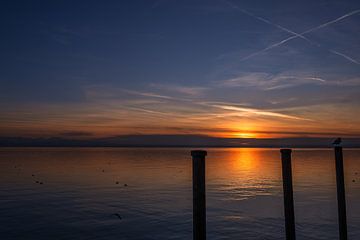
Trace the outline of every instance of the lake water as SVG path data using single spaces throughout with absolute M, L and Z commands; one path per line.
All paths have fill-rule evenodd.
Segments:
M 0 239 L 130 239 L 135 240 L 192 239 L 192 175 L 190 149 L 178 148 L 39 148 L 18 148 L 8 149 L 2 148 L 0 154 Z M 208 239 L 284 239 L 284 227 L 281 170 L 280 154 L 278 149 L 229 149 L 213 148 L 208 150 L 206 162 L 207 186 L 207 229 Z M 332 150 L 320 149 L 294 149 L 293 154 L 293 171 L 297 237 L 304 240 L 319 239 L 338 239 L 336 190 L 335 183 L 334 155 Z M 360 239 L 360 150 L 345 150 L 344 160 L 348 218 L 349 239 Z

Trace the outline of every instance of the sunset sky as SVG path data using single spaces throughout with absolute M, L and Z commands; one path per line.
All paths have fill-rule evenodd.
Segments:
M 0 136 L 15 137 L 62 137 L 77 138 L 100 137 L 134 134 L 202 134 L 211 136 L 249 138 L 360 136 L 360 0 L 259 1 L 229 0 L 135 0 L 109 1 L 23 1 L 1 1 L 0 14 Z

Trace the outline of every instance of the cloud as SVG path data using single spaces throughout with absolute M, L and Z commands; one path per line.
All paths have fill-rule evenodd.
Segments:
M 60 133 L 60 136 L 67 137 L 86 137 L 93 136 L 93 133 L 89 132 L 79 131 L 68 131 L 70 132 L 66 132 Z
M 285 72 L 277 75 L 266 73 L 244 73 L 237 77 L 221 81 L 215 82 L 215 85 L 222 87 L 242 87 L 246 88 L 247 87 L 251 87 L 258 88 L 264 90 L 271 90 L 283 88 L 289 88 L 306 84 L 314 84 L 318 85 L 321 84 L 325 84 L 329 81 L 319 77 L 313 76 L 309 74 L 300 73 L 295 75 L 290 73 L 289 75 Z
M 146 97 L 153 98 L 165 99 L 169 100 L 174 98 L 170 96 L 158 94 L 156 93 L 144 91 L 139 91 L 122 88 L 112 86 L 108 85 L 92 85 L 84 87 L 85 95 L 86 93 L 87 98 L 94 99 L 108 99 L 115 98 L 115 99 L 124 97 L 123 94 L 127 94 Z
M 289 115 L 281 113 L 264 110 L 260 109 L 245 107 L 241 107 L 234 105 L 213 104 L 209 104 L 210 106 L 228 111 L 235 113 L 240 113 L 240 115 L 244 114 L 257 115 L 269 117 L 297 120 L 308 120 L 310 119 Z
M 146 97 L 158 98 L 165 99 L 174 99 L 174 98 L 170 96 L 162 95 L 150 92 L 145 92 L 130 90 L 124 89 L 120 89 L 123 91 L 127 93 L 134 94 L 134 95 L 138 95 Z
M 165 90 L 169 92 L 178 93 L 184 95 L 186 95 L 192 97 L 198 97 L 203 95 L 205 91 L 206 91 L 210 88 L 206 87 L 198 87 L 181 85 L 167 84 L 163 84 L 154 83 L 150 84 L 151 87 L 162 90 Z

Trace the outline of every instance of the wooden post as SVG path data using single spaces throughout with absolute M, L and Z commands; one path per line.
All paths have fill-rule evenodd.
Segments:
M 206 240 L 206 209 L 205 186 L 205 157 L 207 154 L 207 152 L 202 150 L 194 150 L 196 151 L 191 151 L 193 168 L 193 240 Z
M 296 238 L 295 227 L 294 204 L 293 197 L 292 174 L 291 159 L 291 154 L 292 150 L 290 149 L 281 149 L 280 152 L 281 152 L 282 166 L 283 187 L 284 201 L 285 222 L 286 238 L 288 240 L 295 240 Z
M 342 147 L 338 146 L 335 146 L 335 156 L 336 174 L 337 192 L 338 210 L 339 232 L 339 239 L 342 240 L 347 240 L 347 228 L 346 209 L 345 189 L 344 182 L 344 175 L 343 162 L 343 158 Z

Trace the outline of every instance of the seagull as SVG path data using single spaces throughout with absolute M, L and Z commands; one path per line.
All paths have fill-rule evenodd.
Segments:
M 116 213 L 112 214 L 116 216 L 121 220 L 123 218 L 119 215 L 121 214 Z
M 338 138 L 334 140 L 333 145 L 340 145 L 342 141 L 342 139 L 340 138 Z

